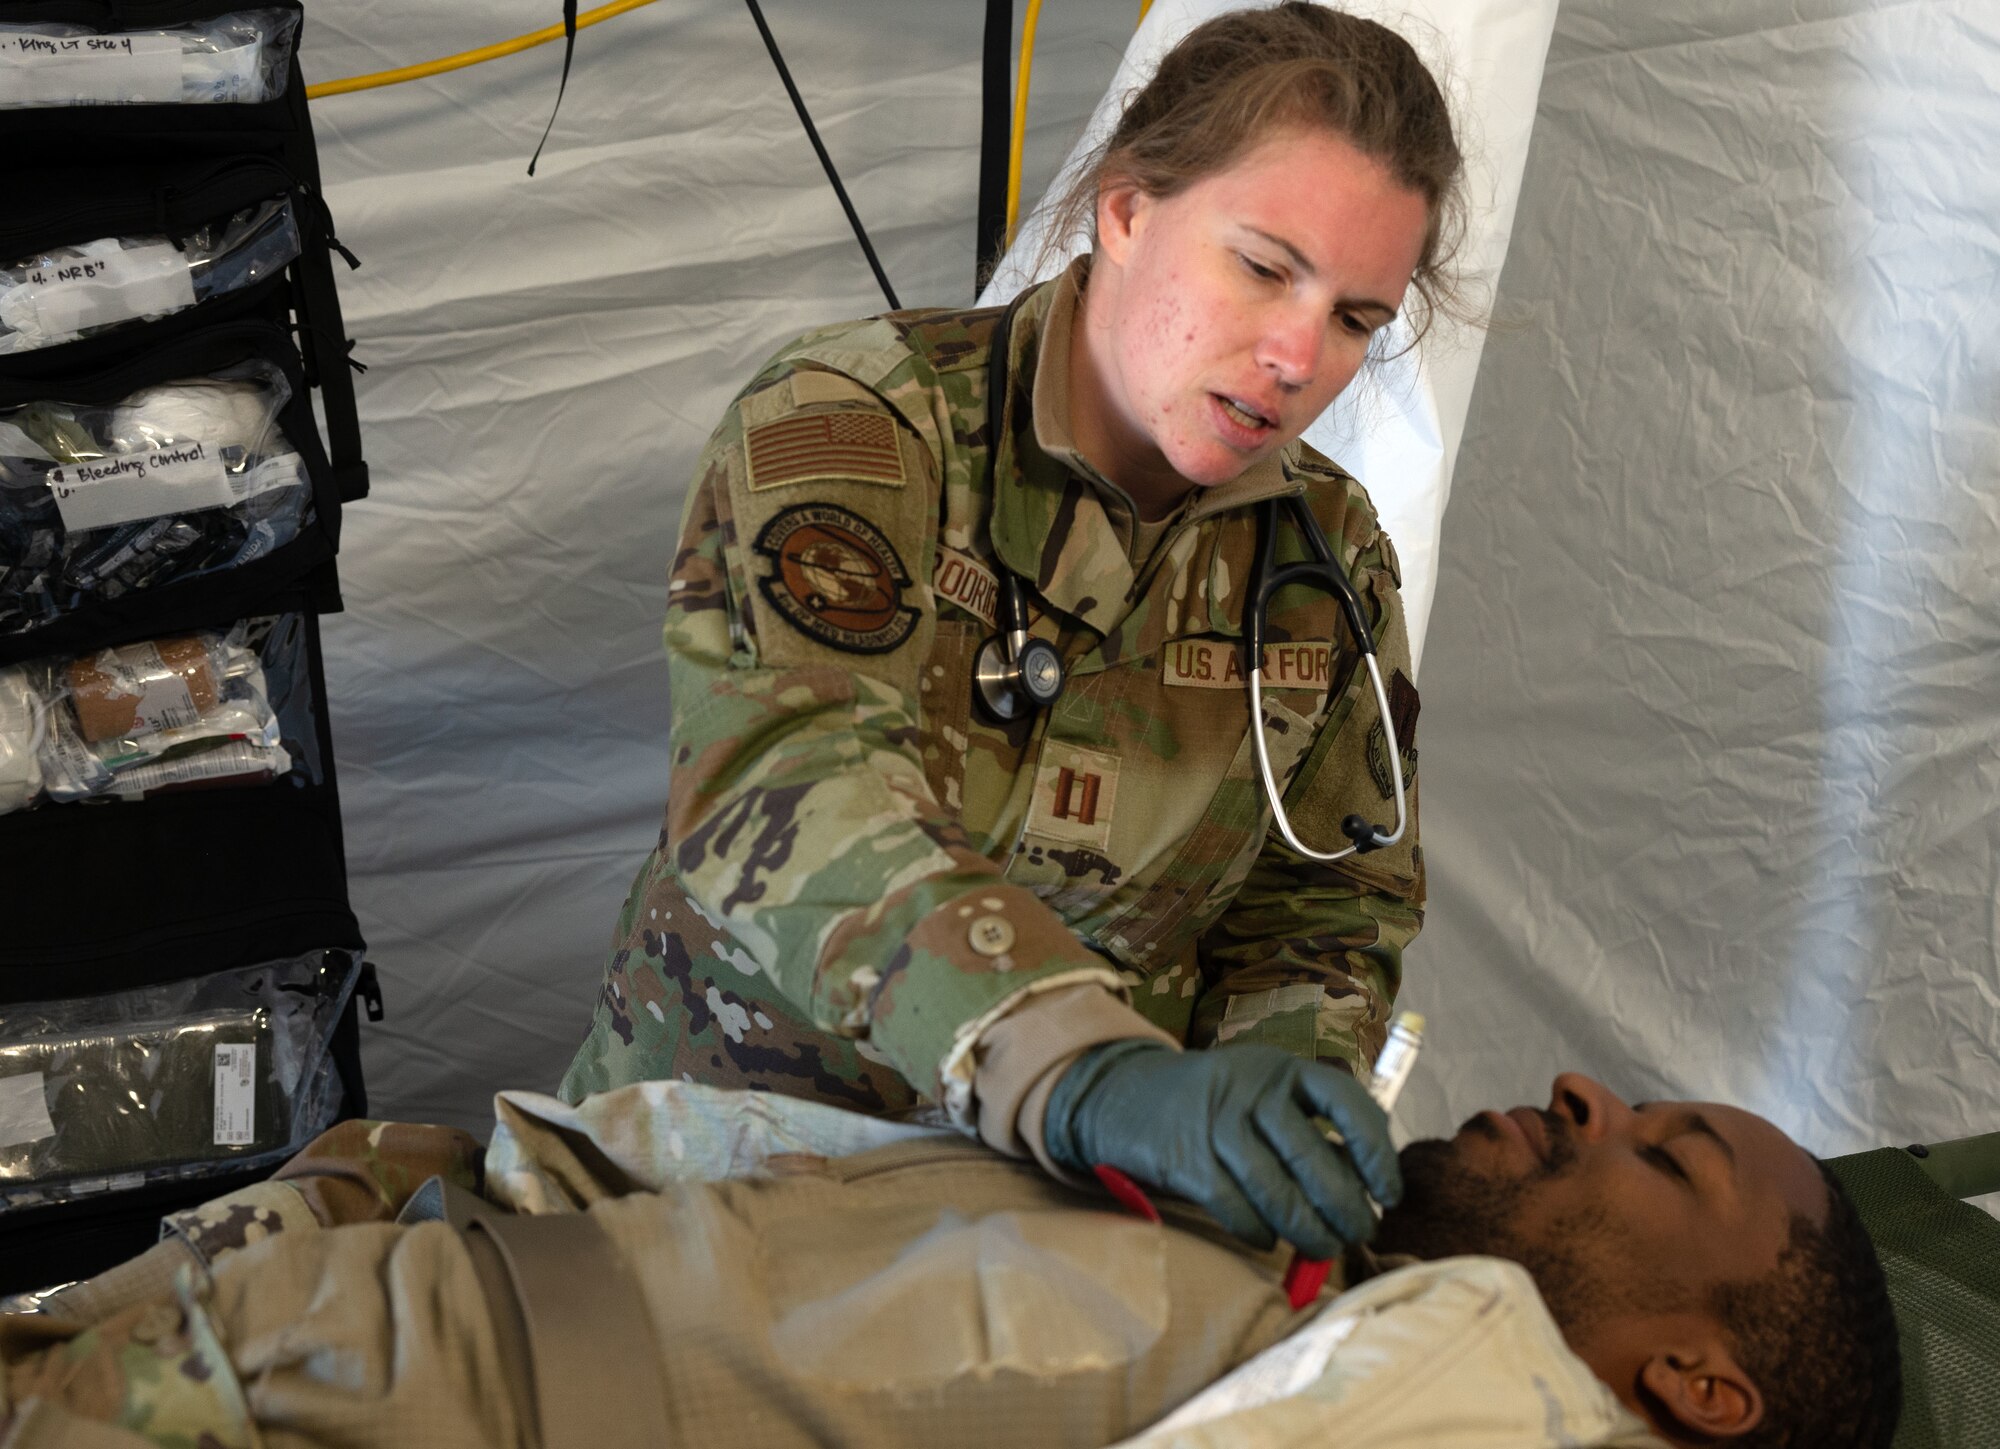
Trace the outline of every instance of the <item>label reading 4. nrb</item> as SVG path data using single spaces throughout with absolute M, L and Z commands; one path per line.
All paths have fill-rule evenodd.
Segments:
M 255 1070 L 256 1048 L 254 1044 L 217 1044 L 214 1049 L 214 1144 L 218 1146 L 247 1146 L 255 1142 Z

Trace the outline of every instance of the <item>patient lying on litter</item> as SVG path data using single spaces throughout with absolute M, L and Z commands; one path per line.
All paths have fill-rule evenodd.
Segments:
M 1661 1102 L 1630 1106 L 1588 1077 L 1562 1075 L 1545 1108 L 1480 1113 L 1450 1138 L 1404 1149 L 1405 1196 L 1311 1306 L 1294 1312 L 1280 1286 L 1287 1255 L 1249 1250 L 1186 1205 L 1164 1201 L 1156 1224 L 947 1132 L 856 1117 L 823 1105 L 676 1083 L 640 1083 L 569 1106 L 535 1094 L 501 1093 L 490 1147 L 449 1129 L 348 1122 L 262 1184 L 174 1218 L 149 1254 L 0 1322 L 0 1445 L 114 1445 L 793 1446 L 1410 1445 L 1888 1445 L 1900 1402 L 1896 1339 L 1879 1265 L 1850 1205 L 1810 1156 L 1762 1118 L 1722 1105 Z

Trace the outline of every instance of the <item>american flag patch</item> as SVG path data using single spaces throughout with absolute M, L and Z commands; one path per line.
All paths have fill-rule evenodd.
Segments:
M 795 414 L 748 428 L 746 438 L 750 490 L 759 491 L 811 481 L 852 481 L 902 488 L 907 480 L 894 421 L 881 413 L 855 410 L 829 410 Z

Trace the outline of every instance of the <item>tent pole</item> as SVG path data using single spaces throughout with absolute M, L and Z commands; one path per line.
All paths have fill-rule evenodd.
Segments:
M 974 296 L 981 291 L 1004 253 L 1009 162 L 1008 151 L 1012 121 L 1011 76 L 1013 29 L 1013 0 L 987 0 L 982 59 L 982 96 L 980 162 L 976 218 L 976 270 Z

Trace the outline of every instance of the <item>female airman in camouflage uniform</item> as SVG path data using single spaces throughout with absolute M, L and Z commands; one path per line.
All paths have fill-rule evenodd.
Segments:
M 1200 1201 L 1253 1241 L 1279 1234 L 1326 1254 L 1371 1224 L 1350 1164 L 1325 1146 L 1310 1116 L 1333 1118 L 1378 1201 L 1398 1191 L 1383 1124 L 1348 1074 L 1377 1051 L 1424 898 L 1414 819 L 1398 846 L 1325 865 L 1279 843 L 1254 770 L 1242 634 L 1260 501 L 1302 497 L 1371 613 L 1404 773 L 1414 788 L 1416 704 L 1395 554 L 1358 482 L 1297 439 L 1353 377 L 1409 290 L 1426 316 L 1443 297 L 1462 167 L 1446 108 L 1430 73 L 1393 31 L 1316 5 L 1292 4 L 1222 17 L 1190 33 L 1135 100 L 1072 204 L 1093 227 L 1094 252 L 1001 312 L 912 312 L 816 330 L 781 350 L 738 396 L 702 455 L 674 561 L 666 627 L 673 709 L 671 786 L 663 829 L 622 914 L 592 1029 L 561 1087 L 566 1098 L 652 1076 L 759 1087 L 886 1115 L 934 1105 L 1002 1150 L 1032 1153 L 1059 1173 L 1106 1161 Z M 1291 588 L 1273 598 L 1263 659 L 1265 727 L 1289 814 L 1312 844 L 1331 851 L 1344 815 L 1387 818 L 1394 783 L 1383 720 L 1333 598 Z M 1009 573 L 1022 582 L 1033 633 L 1060 651 L 1069 684 L 1053 707 L 1001 722 L 974 704 L 973 671 Z M 1296 528 L 1282 528 L 1278 561 L 1305 556 Z

